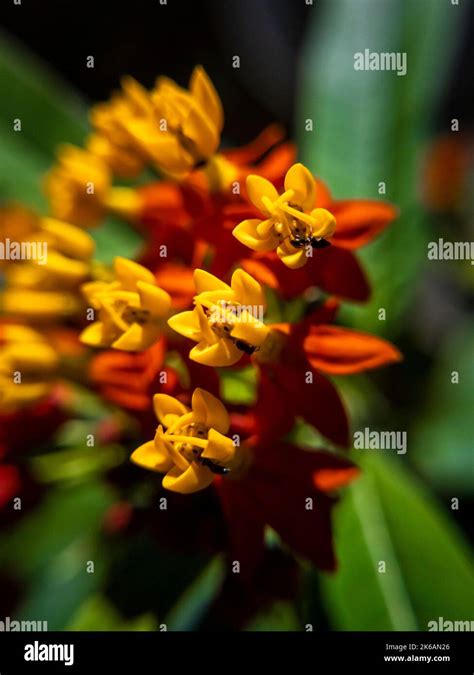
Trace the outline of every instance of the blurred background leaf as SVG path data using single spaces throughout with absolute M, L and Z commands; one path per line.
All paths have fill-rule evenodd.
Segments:
M 48 630 L 63 630 L 80 604 L 101 585 L 106 568 L 106 557 L 98 547 L 98 536 L 105 511 L 111 502 L 111 493 L 105 486 L 97 482 L 90 481 L 86 484 L 62 486 L 50 491 L 38 509 L 0 538 L 0 564 L 24 583 L 24 596 L 16 614 L 17 619 L 48 621 Z M 86 570 L 89 562 L 93 562 L 93 572 Z
M 225 572 L 225 566 L 222 557 L 216 556 L 205 568 L 188 587 L 181 597 L 180 597 L 166 617 L 165 622 L 169 630 L 174 631 L 185 631 L 196 630 L 207 610 L 220 589 L 224 580 Z
M 373 286 L 373 298 L 363 307 L 345 307 L 340 318 L 366 330 L 395 335 L 400 332 L 402 316 L 413 296 L 413 286 L 426 259 L 427 232 L 425 219 L 418 203 L 421 156 L 433 119 L 433 114 L 458 45 L 459 27 L 463 14 L 463 10 L 448 3 L 425 0 L 357 0 L 333 0 L 322 3 L 322 9 L 309 31 L 302 55 L 297 131 L 301 160 L 328 183 L 337 198 L 376 198 L 391 201 L 401 209 L 401 217 L 381 238 L 360 254 L 367 267 Z M 407 76 L 399 76 L 394 71 L 354 71 L 354 54 L 365 50 L 376 52 L 407 52 Z M 377 309 L 386 308 L 386 322 L 378 320 Z M 305 131 L 306 119 L 313 120 L 314 131 Z M 386 184 L 386 195 L 378 193 L 381 181 Z
M 474 605 L 474 569 L 466 543 L 452 522 L 422 486 L 403 469 L 400 462 L 367 453 L 380 451 L 353 452 L 363 471 L 362 477 L 347 492 L 337 514 L 336 542 L 341 567 L 332 579 L 325 578 L 323 585 L 328 609 L 334 628 L 343 630 L 427 630 L 429 621 L 441 616 L 448 620 L 469 619 Z M 385 572 L 379 571 L 379 564 L 385 562 Z
M 472 416 L 474 408 L 474 358 L 474 332 L 472 322 L 468 321 L 456 329 L 447 339 L 426 385 L 426 395 L 425 404 L 415 422 L 413 432 L 413 439 L 410 443 L 411 457 L 416 465 L 437 489 L 448 495 L 472 495 L 474 491 L 474 470 Z M 453 370 L 459 375 L 459 381 L 456 385 L 451 382 Z

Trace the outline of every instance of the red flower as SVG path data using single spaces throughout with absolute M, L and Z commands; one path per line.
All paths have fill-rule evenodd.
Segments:
M 300 416 L 337 445 L 347 446 L 349 442 L 349 426 L 345 409 L 336 388 L 325 375 L 353 374 L 398 361 L 402 358 L 400 352 L 388 342 L 375 336 L 332 325 L 339 304 L 332 298 L 297 324 L 273 326 L 282 336 L 283 347 L 274 360 L 259 364 L 260 373 L 257 405 L 254 410 L 258 432 L 267 437 L 279 438 L 290 431 L 296 418 Z
M 359 471 L 349 460 L 323 451 L 306 451 L 284 443 L 266 444 L 255 438 L 252 443 L 253 449 L 253 459 L 245 474 L 239 479 L 221 479 L 216 485 L 229 526 L 229 550 L 230 560 L 240 562 L 240 571 L 244 579 L 252 577 L 262 560 L 265 549 L 264 542 L 264 530 L 266 525 L 271 526 L 294 552 L 308 559 L 321 569 L 334 571 L 336 563 L 332 540 L 331 511 L 337 499 L 332 493 L 357 478 Z

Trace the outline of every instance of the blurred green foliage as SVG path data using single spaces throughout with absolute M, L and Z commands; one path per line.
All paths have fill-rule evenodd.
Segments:
M 454 54 L 463 10 L 448 3 L 423 0 L 325 0 L 310 25 L 301 62 L 301 85 L 297 125 L 301 159 L 327 181 L 337 197 L 380 198 L 378 183 L 386 182 L 386 198 L 401 207 L 401 217 L 393 228 L 361 254 L 375 289 L 369 305 L 344 309 L 342 320 L 360 328 L 396 337 L 404 327 L 404 319 L 423 265 L 429 224 L 417 201 L 421 157 L 436 105 Z M 173 555 L 148 541 L 131 538 L 125 548 L 104 545 L 101 522 L 115 495 L 98 476 L 121 459 L 115 447 L 83 449 L 76 442 L 89 420 L 99 420 L 109 412 L 96 397 L 80 390 L 74 403 L 81 419 L 58 439 L 54 467 L 49 452 L 35 457 L 36 471 L 55 484 L 40 507 L 0 538 L 0 562 L 23 583 L 24 593 L 17 617 L 47 619 L 51 630 L 158 630 L 161 620 L 172 630 L 196 630 L 222 585 L 224 572 L 222 558 L 205 559 Z M 324 603 L 332 628 L 348 630 L 425 630 L 430 619 L 468 619 L 474 605 L 472 568 L 466 544 L 452 521 L 409 470 L 386 456 L 354 453 L 363 468 L 363 476 L 347 493 L 337 509 L 336 537 L 341 570 L 332 578 L 320 577 Z M 81 143 L 87 131 L 87 108 L 69 88 L 3 34 L 0 38 L 0 86 L 5 93 L 0 111 L 0 200 L 18 200 L 44 210 L 41 179 L 53 160 L 56 146 L 63 142 Z M 466 433 L 472 408 L 472 332 L 470 328 L 450 340 L 430 382 L 431 398 L 413 425 L 413 458 L 418 468 L 441 490 L 472 490 L 470 446 Z M 357 424 L 373 420 L 390 405 L 370 379 L 337 380 Z M 100 260 L 109 263 L 116 254 L 133 257 L 140 247 L 140 237 L 124 224 L 110 219 L 94 232 Z M 407 51 L 409 77 L 379 72 L 353 72 L 353 54 L 366 48 L 376 51 Z M 281 602 L 252 619 L 246 630 L 302 630 L 295 605 Z M 255 394 L 255 374 L 248 370 L 222 373 L 224 398 L 231 403 L 251 403 Z M 292 439 L 307 448 L 321 446 L 321 439 L 311 428 L 299 424 Z M 290 320 L 301 313 L 300 299 L 283 308 L 270 303 L 270 314 Z M 450 371 L 456 369 L 464 373 L 457 387 L 446 389 Z M 143 609 L 142 604 L 157 600 L 159 617 Z M 12 130 L 18 109 L 22 111 L 22 134 Z M 120 604 L 135 595 L 130 617 Z M 387 322 L 377 321 L 378 307 L 387 309 Z M 84 559 L 95 562 L 93 575 L 84 569 Z M 314 132 L 303 131 L 306 119 L 313 119 Z M 386 572 L 378 572 L 378 561 L 385 561 Z

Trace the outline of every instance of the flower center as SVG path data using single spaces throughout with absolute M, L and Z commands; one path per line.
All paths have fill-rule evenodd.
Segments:
M 229 473 L 230 469 L 222 466 L 211 459 L 202 457 L 202 453 L 206 449 L 208 441 L 208 430 L 204 425 L 194 422 L 192 422 L 176 429 L 180 434 L 165 432 L 166 439 L 173 444 L 173 449 L 181 454 L 189 463 L 196 462 L 210 469 L 213 473 L 223 475 Z
M 219 304 L 212 305 L 211 307 L 203 307 L 203 311 L 207 317 L 210 328 L 217 337 L 221 339 L 226 339 L 230 341 L 241 351 L 249 355 L 251 355 L 261 348 L 251 344 L 241 339 L 234 338 L 232 335 L 232 330 L 235 325 L 240 319 L 240 315 L 243 311 L 249 309 L 234 301 L 224 301 Z
M 122 314 L 123 319 L 127 324 L 137 323 L 141 325 L 144 325 L 148 323 L 150 319 L 150 311 L 140 308 L 134 307 L 127 305 Z

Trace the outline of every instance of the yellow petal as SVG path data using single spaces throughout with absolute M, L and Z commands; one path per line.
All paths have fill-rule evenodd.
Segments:
M 212 82 L 203 67 L 199 65 L 194 68 L 190 81 L 190 90 L 202 109 L 207 113 L 218 131 L 222 130 L 224 119 L 224 115 L 221 100 Z
M 269 219 L 259 222 L 257 229 L 257 235 L 262 238 L 266 238 L 273 233 L 274 227 L 274 223 L 273 219 Z
M 93 323 L 82 331 L 80 335 L 80 341 L 85 344 L 89 346 L 96 347 L 101 347 L 108 346 L 108 343 L 105 337 L 105 332 L 103 323 L 99 321 Z
M 130 291 L 135 291 L 137 283 L 140 280 L 153 285 L 155 284 L 155 279 L 153 275 L 149 270 L 135 262 L 122 257 L 116 257 L 114 260 L 114 269 L 117 276 L 121 283 L 123 289 Z
M 189 409 L 177 399 L 165 394 L 155 394 L 153 398 L 153 405 L 155 413 L 159 421 L 167 428 L 175 421 L 176 417 L 180 417 L 189 412 Z M 175 419 L 168 419 L 172 417 Z
M 292 269 L 297 269 L 302 267 L 308 262 L 308 258 L 304 249 L 299 250 L 294 253 L 288 253 L 286 249 L 282 246 L 277 249 L 277 253 L 280 258 L 284 264 L 288 267 Z
M 261 212 L 268 216 L 272 215 L 262 200 L 263 197 L 267 197 L 272 203 L 279 197 L 278 192 L 271 182 L 260 176 L 256 175 L 249 175 L 246 181 L 247 193 L 250 200 Z
M 60 317 L 68 317 L 73 315 L 81 309 L 81 303 L 77 297 L 71 293 L 48 291 L 41 291 L 22 289 L 14 289 L 13 288 L 5 291 L 2 295 L 2 308 L 4 313 L 34 321 L 45 321 L 56 320 Z
M 224 290 L 207 291 L 195 296 L 194 300 L 197 306 L 201 306 L 213 311 L 217 305 L 218 308 L 227 302 L 235 302 L 235 293 L 228 286 L 228 290 L 222 291 Z
M 215 429 L 223 434 L 227 433 L 230 425 L 230 421 L 227 411 L 221 401 L 208 392 L 200 388 L 196 388 L 192 397 L 192 409 L 196 423 L 201 423 L 209 429 L 211 428 Z
M 211 345 L 206 342 L 202 342 L 195 346 L 190 352 L 189 357 L 193 360 L 204 365 L 219 367 L 229 366 L 238 362 L 242 356 L 242 352 L 229 340 L 222 339 Z
M 87 303 L 92 307 L 99 310 L 101 304 L 98 300 L 98 296 L 102 293 L 112 288 L 111 284 L 101 281 L 91 281 L 93 282 L 88 282 L 81 285 L 81 291 Z
M 314 178 L 310 171 L 301 163 L 297 163 L 290 168 L 286 174 L 285 179 L 285 191 L 290 190 L 294 190 L 294 195 L 291 201 L 296 204 L 302 207 L 303 211 L 310 211 L 313 207 L 315 203 L 316 191 Z
M 200 339 L 206 341 L 209 345 L 217 342 L 219 338 L 217 336 L 210 327 L 208 319 L 201 305 L 197 305 L 194 311 L 198 317 L 200 329 Z
M 236 322 L 232 329 L 231 334 L 233 338 L 242 340 L 253 346 L 261 346 L 269 334 L 270 329 L 263 323 L 255 319 L 252 315 L 245 311 L 243 311 L 240 316 L 238 322 Z
M 42 266 L 37 270 L 40 274 L 43 273 L 46 281 L 49 275 L 53 276 L 57 279 L 59 283 L 69 286 L 69 287 L 78 285 L 86 279 L 90 272 L 90 267 L 88 263 L 81 260 L 76 260 L 69 258 L 54 250 L 49 250 L 48 255 L 47 266 Z
M 236 452 L 235 446 L 232 440 L 226 436 L 220 433 L 214 428 L 210 428 L 208 435 L 208 443 L 201 456 L 215 461 L 219 464 L 225 466 L 233 460 Z
M 220 139 L 219 134 L 217 130 L 205 113 L 197 108 L 193 108 L 189 112 L 182 126 L 182 131 L 185 137 L 194 143 L 196 150 L 193 154 L 195 160 L 203 159 L 207 159 L 215 153 L 219 145 Z
M 182 335 L 195 341 L 200 341 L 202 333 L 197 308 L 193 309 L 195 310 L 182 312 L 170 317 L 168 324 L 173 330 Z
M 189 466 L 183 473 L 178 467 L 172 467 L 163 480 L 162 484 L 165 489 L 183 494 L 189 494 L 203 489 L 207 487 L 212 483 L 214 478 L 213 474 L 208 468 L 193 462 Z
M 130 459 L 136 464 L 146 469 L 163 473 L 168 471 L 172 468 L 173 463 L 170 457 L 157 449 L 153 440 L 142 445 L 133 452 Z
M 194 281 L 197 295 L 207 291 L 220 290 L 229 291 L 230 287 L 215 276 L 204 270 L 200 269 L 195 269 L 194 274 Z
M 40 220 L 40 228 L 53 237 L 55 248 L 65 255 L 75 259 L 87 260 L 91 258 L 95 249 L 95 242 L 88 234 L 81 229 L 68 223 L 51 218 L 45 217 Z
M 328 238 L 333 234 L 336 228 L 336 220 L 332 213 L 323 208 L 317 208 L 311 211 L 310 215 L 315 219 L 316 223 L 312 232 L 313 236 Z
M 140 298 L 140 306 L 144 309 L 148 310 L 155 317 L 163 317 L 167 315 L 170 309 L 171 303 L 171 298 L 167 292 L 154 285 L 141 281 L 137 281 L 137 288 Z
M 55 370 L 58 364 L 58 357 L 55 351 L 46 343 L 37 342 L 38 343 L 12 343 L 2 349 L 2 357 L 8 363 L 12 364 L 12 370 L 17 370 L 25 371 L 26 374 L 36 374 L 43 377 L 45 374 Z
M 265 296 L 261 286 L 250 274 L 241 269 L 237 269 L 232 275 L 231 286 L 235 294 L 235 297 L 238 302 L 243 305 L 249 305 L 257 309 L 261 308 L 264 310 L 266 306 Z
M 137 323 L 133 323 L 129 327 L 122 335 L 113 342 L 111 346 L 115 349 L 125 351 L 136 352 L 145 350 L 160 338 L 160 331 L 158 327 L 149 325 L 141 325 Z
M 241 243 L 255 251 L 264 252 L 273 250 L 278 246 L 279 240 L 272 232 L 266 235 L 260 235 L 257 228 L 264 223 L 272 223 L 272 220 L 260 221 L 257 219 L 247 219 L 238 224 L 233 230 L 233 234 Z

